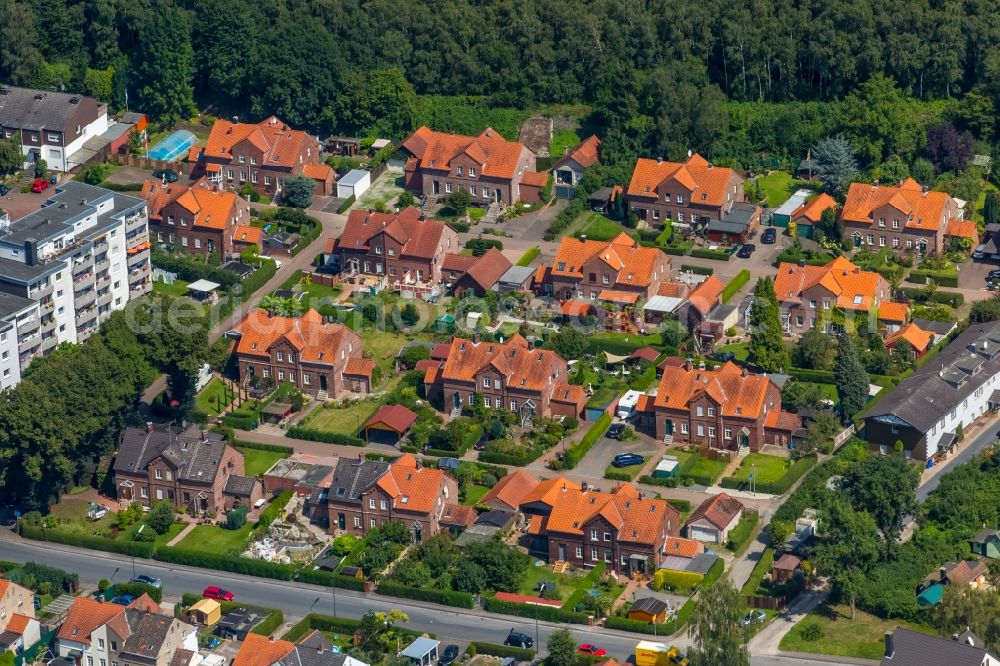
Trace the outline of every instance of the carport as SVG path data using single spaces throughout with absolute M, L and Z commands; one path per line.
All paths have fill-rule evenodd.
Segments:
M 414 412 L 401 405 L 388 405 L 383 407 L 364 424 L 365 438 L 367 442 L 392 445 L 396 446 L 416 420 L 417 416 Z

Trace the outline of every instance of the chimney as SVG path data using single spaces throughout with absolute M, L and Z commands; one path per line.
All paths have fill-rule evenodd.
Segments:
M 884 658 L 889 659 L 893 659 L 894 653 L 893 632 L 885 632 L 884 639 L 885 646 L 884 653 Z
M 146 432 L 152 432 L 153 430 L 153 424 L 151 421 L 147 421 L 145 425 L 146 425 Z
M 947 577 L 947 572 L 946 568 L 943 566 L 939 568 L 939 572 L 940 582 L 944 583 Z
M 694 370 L 693 369 L 693 359 L 689 357 L 685 361 L 684 366 L 685 370 L 690 371 Z
M 567 486 L 565 482 L 564 483 L 562 487 L 562 491 L 564 494 L 567 490 Z
M 201 435 L 202 441 L 208 441 L 208 430 L 204 429 L 201 430 Z
M 806 263 L 804 259 L 800 259 L 798 262 L 798 266 L 801 267 L 805 267 Z
M 586 242 L 587 238 L 586 234 L 581 234 L 579 237 L 580 242 L 582 243 Z
M 588 486 L 586 481 L 582 481 L 584 482 L 581 482 L 581 492 L 586 493 L 588 489 Z
M 658 156 L 656 159 L 657 164 L 662 164 L 663 160 L 662 156 Z

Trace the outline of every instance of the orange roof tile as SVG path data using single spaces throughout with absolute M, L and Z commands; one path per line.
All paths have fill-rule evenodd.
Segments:
M 473 383 L 480 372 L 490 366 L 506 378 L 506 385 L 513 389 L 540 391 L 550 385 L 550 381 L 566 376 L 566 361 L 550 350 L 530 350 L 527 341 L 518 334 L 505 343 L 477 342 L 460 338 L 454 339 L 442 373 L 443 378 Z
M 478 513 L 474 507 L 451 503 L 445 504 L 443 513 L 440 520 L 441 524 L 455 525 L 467 527 L 473 524 L 478 516 Z
M 522 176 L 521 183 L 523 185 L 538 187 L 544 187 L 548 181 L 549 173 L 547 172 L 525 171 Z
M 583 168 L 589 168 L 599 160 L 599 155 L 602 142 L 596 135 L 592 135 L 582 141 L 557 160 L 553 165 L 553 169 L 557 169 L 563 163 L 569 160 L 573 160 Z
M 498 248 L 490 248 L 486 253 L 476 259 L 466 273 L 483 291 L 491 289 L 499 280 L 507 270 L 511 268 L 512 264 Z
M 580 490 L 580 485 L 560 476 L 548 479 L 542 481 L 530 492 L 522 499 L 521 504 L 541 503 L 551 507 L 555 502 L 560 494 L 566 491 L 573 490 Z
M 443 258 L 441 265 L 441 271 L 447 272 L 463 273 L 467 271 L 477 262 L 478 258 L 474 256 L 457 254 L 458 253 L 446 253 Z
M 540 515 L 532 515 L 529 520 L 529 523 L 527 531 L 529 535 L 541 535 L 543 531 L 543 517 Z
M 76 597 L 71 605 L 65 620 L 60 627 L 57 637 L 61 640 L 90 644 L 90 636 L 97 629 L 119 615 L 124 615 L 126 607 L 118 604 L 102 603 L 88 597 Z
M 952 219 L 948 221 L 945 235 L 960 238 L 968 238 L 977 244 L 979 238 L 978 229 L 976 223 L 970 220 Z
M 887 291 L 885 280 L 877 272 L 863 271 L 844 257 L 839 257 L 824 266 L 799 266 L 795 264 L 785 263 L 780 264 L 775 279 L 775 293 L 780 302 L 795 302 L 800 300 L 802 291 L 820 284 L 835 297 L 837 307 L 854 310 L 868 310 L 878 301 L 879 291 Z
M 878 307 L 878 320 L 897 322 L 905 322 L 909 314 L 909 307 L 907 304 L 894 302 L 881 302 Z
M 633 304 L 637 302 L 640 294 L 633 292 L 627 292 L 616 290 L 605 289 L 598 293 L 598 300 L 612 302 L 616 303 Z
M 793 220 L 803 217 L 813 223 L 819 223 L 824 211 L 830 208 L 836 208 L 836 201 L 829 195 L 825 193 L 821 193 L 799 207 L 790 215 Z
M 370 359 L 355 357 L 348 360 L 343 372 L 347 375 L 371 377 L 375 366 L 375 360 Z
M 892 334 L 886 339 L 885 344 L 887 348 L 892 348 L 901 340 L 905 340 L 918 352 L 922 352 L 929 348 L 934 338 L 934 333 L 925 331 L 912 322 L 907 326 Z
M 722 293 L 725 289 L 725 285 L 717 276 L 711 275 L 704 281 L 695 287 L 689 294 L 687 300 L 703 315 L 708 314 L 718 303 Z
M 238 354 L 269 358 L 271 346 L 283 339 L 297 350 L 303 362 L 333 365 L 344 357 L 356 358 L 362 351 L 361 339 L 356 333 L 340 324 L 325 323 L 318 313 L 311 309 L 298 319 L 269 315 L 265 310 L 257 309 L 251 311 L 238 327 L 241 334 L 234 351 Z
M 719 406 L 723 417 L 739 416 L 750 418 L 756 418 L 763 413 L 770 379 L 762 375 L 748 374 L 737 365 L 728 362 L 712 370 L 687 369 L 683 366 L 663 366 L 663 373 L 654 403 L 656 407 L 679 410 L 688 410 L 690 401 L 702 393 L 707 393 Z
M 325 164 L 305 164 L 303 167 L 303 174 L 304 176 L 315 180 L 324 181 L 328 178 L 335 175 L 333 169 L 329 166 Z
M 665 543 L 664 552 L 666 556 L 675 556 L 688 558 L 692 558 L 706 551 L 703 543 L 699 541 L 680 537 L 668 536 Z
M 741 515 L 744 509 L 743 503 L 724 492 L 704 501 L 691 515 L 686 524 L 690 524 L 698 520 L 704 519 L 717 528 L 722 529 L 729 525 L 734 519 Z
M 543 531 L 578 535 L 582 534 L 586 524 L 598 515 L 618 531 L 618 541 L 652 545 L 656 545 L 663 521 L 670 521 L 673 528 L 677 526 L 679 512 L 662 499 L 643 498 L 633 484 L 626 483 L 610 493 L 589 490 L 567 489 L 564 493 L 560 488 L 555 494 L 551 512 L 542 525 Z
M 431 468 L 419 468 L 416 458 L 410 454 L 405 454 L 391 463 L 388 472 L 379 478 L 377 485 L 393 499 L 393 508 L 403 510 L 425 513 L 431 511 L 446 477 L 442 470 Z
M 562 303 L 560 310 L 562 315 L 573 317 L 584 317 L 595 312 L 595 308 L 592 302 L 575 300 L 569 300 Z
M 797 414 L 776 409 L 769 412 L 766 417 L 764 424 L 766 428 L 788 431 L 792 431 L 802 427 L 801 417 Z
M 381 424 L 388 426 L 396 432 L 401 434 L 407 431 L 417 419 L 417 415 L 412 411 L 404 406 L 396 404 L 384 406 L 380 409 L 365 423 L 364 427 L 366 428 L 374 425 Z
M 273 640 L 266 636 L 248 633 L 244 639 L 235 658 L 233 659 L 232 666 L 271 666 L 279 661 L 293 650 L 295 645 L 289 641 L 279 640 Z
M 657 295 L 678 298 L 683 297 L 687 290 L 687 284 L 665 281 L 660 283 L 657 289 Z
M 263 247 L 263 240 L 264 236 L 262 228 L 242 225 L 237 225 L 233 238 L 234 242 L 256 245 L 259 249 Z
M 563 238 L 551 267 L 551 275 L 578 278 L 583 278 L 583 266 L 596 258 L 614 273 L 614 279 L 611 286 L 633 286 L 644 287 L 669 275 L 669 258 L 657 248 L 649 248 L 643 247 L 625 233 L 621 233 L 609 242 L 603 242 L 567 237 Z M 655 271 L 659 260 L 661 272 Z M 535 281 L 540 281 L 538 274 Z
M 643 413 L 648 413 L 653 411 L 654 402 L 655 396 L 644 394 L 639 397 L 639 399 L 636 404 L 636 411 Z
M 192 226 L 222 230 L 242 216 L 242 208 L 246 213 L 249 220 L 249 206 L 232 191 L 219 188 L 203 178 L 190 185 L 175 183 L 164 184 L 159 179 L 148 179 L 143 183 L 141 194 L 146 199 L 149 218 L 157 221 L 161 220 L 161 211 L 174 202 L 192 214 Z
M 506 140 L 490 127 L 476 137 L 458 135 L 436 132 L 423 125 L 402 143 L 401 147 L 413 154 L 420 168 L 447 172 L 451 172 L 451 161 L 461 155 L 466 155 L 480 165 L 480 175 L 486 177 L 510 179 L 516 175 L 521 159 L 522 152 L 527 150 L 523 144 Z
M 560 384 L 554 387 L 552 395 L 550 399 L 555 402 L 568 403 L 581 406 L 587 402 L 586 392 L 582 386 L 567 384 Z
M 378 234 L 385 233 L 403 244 L 399 257 L 411 257 L 425 259 L 433 259 L 437 254 L 446 225 L 432 220 L 420 220 L 420 211 L 408 206 L 397 213 L 370 212 L 356 208 L 350 212 L 343 232 L 334 247 L 344 250 L 356 250 L 367 251 L 369 241 Z
M 206 158 L 220 158 L 228 161 L 233 159 L 233 148 L 244 142 L 249 143 L 263 153 L 262 167 L 286 167 L 293 168 L 297 166 L 299 156 L 308 150 L 318 161 L 319 153 L 319 144 L 304 131 L 292 129 L 276 117 L 272 116 L 258 123 L 234 123 L 220 119 L 214 123 L 204 149 L 199 157 Z
M 732 169 L 712 166 L 699 155 L 695 154 L 684 163 L 676 163 L 643 158 L 637 160 L 628 189 L 628 195 L 660 199 L 660 186 L 665 182 L 674 181 L 680 184 L 690 192 L 689 201 L 693 204 L 721 206 L 726 202 L 730 183 L 735 175 Z
M 526 497 L 539 486 L 539 481 L 532 475 L 523 469 L 516 469 L 503 477 L 482 497 L 481 502 L 486 503 L 492 500 L 497 500 L 514 510 L 518 509 Z
M 5 631 L 13 632 L 21 635 L 27 628 L 33 618 L 27 616 L 22 614 L 14 613 L 8 623 L 4 630 Z
M 873 211 L 887 205 L 892 206 L 905 216 L 905 227 L 935 231 L 947 223 L 948 216 L 957 209 L 953 199 L 945 192 L 922 192 L 920 185 L 910 178 L 897 187 L 856 183 L 850 185 L 841 215 L 845 221 L 868 224 L 872 222 Z

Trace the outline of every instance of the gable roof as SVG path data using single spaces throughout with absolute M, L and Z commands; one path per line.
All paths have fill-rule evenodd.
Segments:
M 388 472 L 379 478 L 376 484 L 393 499 L 393 508 L 424 513 L 431 512 L 446 477 L 443 470 L 419 466 L 415 457 L 410 454 L 405 454 L 389 465 Z
M 595 135 L 592 135 L 576 145 L 554 163 L 551 169 L 555 170 L 567 162 L 572 160 L 585 169 L 590 167 L 598 162 L 600 150 L 603 141 Z
M 87 596 L 81 596 L 75 598 L 57 635 L 57 639 L 77 642 L 90 645 L 90 635 L 100 627 L 118 617 L 124 616 L 127 607 L 121 605 L 99 601 Z M 127 625 L 120 634 L 127 635 Z
M 898 186 L 873 185 L 860 183 L 851 183 L 841 215 L 844 220 L 849 222 L 868 223 L 872 221 L 873 211 L 886 205 L 892 206 L 906 217 L 904 226 L 908 228 L 936 231 L 947 222 L 947 215 L 951 209 L 955 209 L 954 202 L 947 193 L 931 191 L 923 192 L 919 184 L 910 177 Z
M 743 512 L 744 506 L 740 501 L 723 492 L 704 501 L 690 516 L 687 521 L 688 525 L 703 519 L 719 529 L 724 529 Z
M 922 352 L 929 348 L 934 338 L 934 333 L 921 330 L 916 324 L 912 322 L 900 330 L 890 335 L 885 342 L 886 347 L 892 347 L 901 340 L 905 340 L 918 352 Z
M 698 285 L 688 294 L 687 301 L 703 315 L 707 315 L 718 302 L 725 288 L 725 284 L 715 275 L 711 275 Z
M 346 375 L 371 377 L 375 367 L 375 361 L 372 359 L 354 357 L 348 359 L 343 372 Z
M 543 518 L 541 528 L 543 532 L 556 532 L 565 534 L 582 535 L 587 524 L 599 517 L 617 531 L 617 541 L 656 546 L 659 540 L 660 529 L 667 520 L 673 526 L 677 525 L 679 512 L 664 500 L 645 497 L 631 483 L 625 483 L 610 493 L 574 488 L 558 488 L 554 496 L 551 513 Z
M 10 86 L 5 86 L 4 93 L 0 98 L 0 124 L 6 127 L 37 131 L 47 130 L 72 133 L 72 121 L 80 112 L 87 123 L 106 113 L 107 106 L 91 97 L 77 94 Z M 66 137 L 66 145 L 70 144 L 70 137 Z
M 129 427 L 124 431 L 114 465 L 114 470 L 119 473 L 144 473 L 150 462 L 161 457 L 174 467 L 179 480 L 210 484 L 218 474 L 222 458 L 227 449 L 231 448 L 221 436 L 209 431 L 204 440 L 197 425 L 193 425 L 183 432 L 178 432 L 167 426 L 156 425 L 150 431 L 146 428 Z
M 478 513 L 474 507 L 453 503 L 446 503 L 440 520 L 441 524 L 462 527 L 468 527 L 475 523 Z
M 527 150 L 522 143 L 508 141 L 490 127 L 475 137 L 436 132 L 425 126 L 421 126 L 399 145 L 415 157 L 416 163 L 420 168 L 451 172 L 451 161 L 460 156 L 465 155 L 480 165 L 480 175 L 486 177 L 510 179 L 516 175 L 522 153 Z
M 474 260 L 470 267 L 466 270 L 465 275 L 474 281 L 484 291 L 492 288 L 513 264 L 496 248 L 490 248 L 486 253 Z
M 203 178 L 189 185 L 177 182 L 164 184 L 160 179 L 150 178 L 143 182 L 141 196 L 146 199 L 149 218 L 158 221 L 162 219 L 162 211 L 166 206 L 176 203 L 192 214 L 192 226 L 221 230 L 226 228 L 227 224 L 236 217 L 240 200 L 235 192 L 218 187 Z
M 971 583 L 981 576 L 985 575 L 988 569 L 986 563 L 981 560 L 965 560 L 955 563 L 945 563 L 945 572 L 949 583 L 956 585 L 967 585 Z
M 803 217 L 813 223 L 819 223 L 824 211 L 830 208 L 836 208 L 836 201 L 829 195 L 824 192 L 816 196 L 793 211 L 791 215 L 792 220 Z
M 979 235 L 977 226 L 975 222 L 971 220 L 954 219 L 950 219 L 947 224 L 945 235 L 960 238 L 967 238 L 971 240 L 975 243 L 979 241 Z
M 200 156 L 206 158 L 217 158 L 229 161 L 233 159 L 233 148 L 243 142 L 247 142 L 263 153 L 262 167 L 286 167 L 293 168 L 298 165 L 298 157 L 304 149 L 311 150 L 318 161 L 319 145 L 304 131 L 291 129 L 288 125 L 276 117 L 272 116 L 257 123 L 235 123 L 222 119 L 216 120 Z
M 690 192 L 689 197 L 690 204 L 700 205 L 721 206 L 726 202 L 729 186 L 735 174 L 731 168 L 713 166 L 698 154 L 694 154 L 683 163 L 679 163 L 643 158 L 638 159 L 628 187 L 628 195 L 633 196 L 659 198 L 660 186 L 670 181 L 677 182 Z
M 407 207 L 396 213 L 385 213 L 355 209 L 350 212 L 343 233 L 333 246 L 339 250 L 369 251 L 368 243 L 378 234 L 384 233 L 402 245 L 399 256 L 429 260 L 435 257 L 445 230 L 445 224 L 436 221 L 420 219 L 420 211 L 412 207 Z
M 172 625 L 176 621 L 173 617 L 160 614 L 140 611 L 131 608 L 126 610 L 125 616 L 129 631 L 122 644 L 122 653 L 139 657 L 152 658 L 158 656 L 167 638 Z
M 281 660 L 293 650 L 294 644 L 288 641 L 273 639 L 252 633 L 247 633 L 231 666 L 271 666 Z
M 523 185 L 535 187 L 544 187 L 548 181 L 549 177 L 549 172 L 525 171 L 522 176 L 521 183 Z
M 779 302 L 800 302 L 802 291 L 820 285 L 834 296 L 837 306 L 844 309 L 868 311 L 876 302 L 879 294 L 879 288 L 885 281 L 877 272 L 864 271 L 844 257 L 839 257 L 822 266 L 798 265 L 784 262 L 780 264 L 775 279 L 775 292 Z
M 407 431 L 417 419 L 417 415 L 412 411 L 402 405 L 394 404 L 384 406 L 369 419 L 365 424 L 366 428 L 380 423 L 388 426 L 398 433 L 403 433 Z
M 580 485 L 560 476 L 540 481 L 537 485 L 522 498 L 521 505 L 540 503 L 552 507 L 561 493 L 571 490 L 580 491 Z
M 952 666 L 982 666 L 987 656 L 998 659 L 982 647 L 982 641 L 973 634 L 965 640 L 960 641 L 915 631 L 898 626 L 887 640 L 891 646 L 891 655 L 883 656 L 879 666 L 935 666 L 941 664 Z
M 730 361 L 712 370 L 689 369 L 685 366 L 662 366 L 663 372 L 653 407 L 688 411 L 691 400 L 704 393 L 720 406 L 721 416 L 729 417 L 759 418 L 764 412 L 768 388 L 772 381 L 765 376 L 749 373 Z
M 880 302 L 878 306 L 878 320 L 897 322 L 905 322 L 909 314 L 909 306 L 903 303 L 889 302 Z
M 331 176 L 336 177 L 333 170 L 328 164 L 305 164 L 303 167 L 303 175 L 314 180 L 325 181 Z
M 644 597 L 636 600 L 629 608 L 629 613 L 638 612 L 642 612 L 654 617 L 663 613 L 668 609 L 667 604 L 663 601 L 654 597 Z
M 530 350 L 526 340 L 518 334 L 503 343 L 479 342 L 461 338 L 454 338 L 441 375 L 444 379 L 468 382 L 475 381 L 476 375 L 490 366 L 505 378 L 505 385 L 511 388 L 534 391 L 544 391 L 554 381 L 565 375 L 566 361 L 552 351 L 539 349 Z
M 326 323 L 318 312 L 311 309 L 300 317 L 271 316 L 266 310 L 258 309 L 251 310 L 237 328 L 241 335 L 233 350 L 238 354 L 269 358 L 271 346 L 283 340 L 296 349 L 302 362 L 332 365 L 339 360 L 339 352 L 343 351 L 351 356 L 359 356 L 361 352 L 361 341 L 358 335 L 341 324 Z
M 464 273 L 469 270 L 472 266 L 476 264 L 479 258 L 474 256 L 455 253 L 446 253 L 442 259 L 441 268 L 442 272 L 447 272 Z
M 233 238 L 234 242 L 256 245 L 259 249 L 263 247 L 263 242 L 264 236 L 262 228 L 242 225 L 237 225 Z
M 550 270 L 552 276 L 578 278 L 583 278 L 583 266 L 595 259 L 600 260 L 615 277 L 610 286 L 647 286 L 657 279 L 654 269 L 663 252 L 656 248 L 644 248 L 634 239 L 623 232 L 606 242 L 595 241 L 582 238 L 563 237 Z M 536 281 L 544 280 L 548 275 L 536 273 Z
M 664 552 L 665 556 L 674 556 L 688 558 L 692 558 L 706 551 L 703 543 L 699 541 L 680 537 L 668 536 L 665 543 Z
M 492 500 L 497 500 L 509 507 L 516 510 L 524 501 L 538 486 L 539 482 L 533 475 L 522 469 L 516 469 L 503 477 L 482 497 L 481 502 L 485 504 Z
M 375 484 L 377 480 L 387 473 L 389 466 L 388 462 L 353 458 L 343 458 L 338 459 L 330 485 L 329 494 L 329 500 L 350 504 L 360 504 L 362 493 Z

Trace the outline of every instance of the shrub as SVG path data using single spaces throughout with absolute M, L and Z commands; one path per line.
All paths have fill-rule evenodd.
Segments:
M 295 426 L 286 430 L 286 437 L 297 439 L 302 439 L 332 444 L 355 446 L 365 446 L 364 440 L 357 437 L 340 433 L 335 433 L 312 429 L 299 426 Z
M 124 583 L 114 585 L 114 592 L 117 596 L 126 594 L 131 596 L 137 598 L 143 594 L 147 594 L 155 603 L 162 603 L 163 592 L 162 588 L 157 588 L 141 583 Z
M 749 280 L 751 276 L 749 270 L 743 269 L 726 285 L 722 293 L 721 298 L 722 302 L 725 303 L 741 289 Z
M 910 272 L 907 281 L 918 284 L 925 284 L 928 280 L 932 280 L 938 285 L 943 287 L 954 288 L 958 288 L 958 276 L 957 271 L 943 271 L 935 270 L 917 269 Z
M 681 272 L 686 272 L 690 271 L 692 273 L 702 275 L 712 275 L 715 271 L 710 267 L 705 267 L 693 265 L 681 264 Z
M 281 564 L 260 560 L 228 556 L 197 550 L 178 547 L 161 547 L 154 553 L 154 559 L 165 562 L 225 571 L 235 573 L 289 581 L 293 578 L 296 569 L 291 565 Z
M 292 494 L 292 490 L 284 490 L 266 506 L 259 516 L 256 527 L 268 527 L 278 518 L 291 498 Z
M 691 249 L 690 256 L 700 258 L 722 261 L 729 261 L 731 255 L 727 252 L 715 251 L 701 248 Z
M 964 304 L 964 295 L 957 292 L 947 292 L 938 290 L 930 294 L 923 288 L 905 287 L 901 287 L 899 290 L 915 303 L 922 303 L 929 302 L 947 305 L 954 308 L 957 308 Z
M 290 455 L 294 453 L 294 449 L 288 446 L 269 444 L 256 442 L 245 440 L 235 440 L 233 445 L 239 448 L 248 449 L 268 451 L 287 454 Z
M 824 637 L 824 632 L 821 626 L 816 622 L 807 622 L 801 629 L 800 635 L 804 641 L 814 642 L 819 640 Z
M 631 482 L 633 478 L 633 474 L 623 471 L 608 470 L 604 473 L 603 477 L 608 480 Z
M 668 498 L 667 503 L 682 513 L 691 511 L 692 505 L 689 500 Z
M 583 458 L 600 438 L 604 435 L 611 423 L 612 417 L 608 414 L 603 414 L 593 425 L 579 442 L 568 449 L 561 461 L 553 461 L 553 463 L 559 462 L 558 469 L 573 469 Z
M 297 580 L 303 583 L 319 585 L 325 587 L 334 587 L 356 591 L 364 591 L 364 581 L 357 578 L 342 575 L 328 571 L 324 571 L 317 569 L 307 568 L 299 571 L 297 575 Z
M 648 475 L 644 475 L 639 478 L 639 483 L 649 485 L 659 486 L 663 487 L 676 488 L 678 484 L 677 478 L 655 478 Z
M 474 604 L 474 598 L 472 594 L 458 591 L 411 587 L 387 580 L 379 584 L 378 592 L 385 595 L 425 601 L 453 607 L 472 609 Z
M 340 214 L 344 214 L 353 206 L 356 201 L 356 198 L 353 194 L 349 197 L 338 207 L 337 212 Z
M 479 641 L 472 641 L 469 646 L 470 655 L 480 654 L 490 655 L 500 657 L 512 657 L 520 661 L 533 661 L 534 657 L 534 652 L 529 649 L 518 648 L 505 645 L 488 643 Z
M 503 600 L 488 596 L 485 601 L 485 609 L 490 612 L 532 618 L 554 622 L 586 624 L 589 616 L 585 614 L 553 607 L 532 605 Z
M 517 266 L 525 267 L 529 266 L 540 253 L 540 248 L 536 246 L 531 248 L 524 253 L 516 263 Z
M 61 592 L 72 592 L 77 589 L 79 582 L 79 576 L 75 573 L 70 573 L 58 568 L 36 562 L 31 561 L 11 569 L 7 571 L 5 577 L 12 582 L 23 585 L 32 589 L 37 589 L 43 585 L 49 586 L 54 593 Z M 33 581 L 32 585 L 27 584 Z
M 477 652 L 476 643 L 470 643 L 466 650 L 466 654 L 470 657 L 476 656 Z
M 666 633 L 663 626 L 657 627 L 650 623 L 619 616 L 608 616 L 604 622 L 604 627 L 610 629 L 614 629 L 638 633 L 663 635 Z
M 653 583 L 653 590 L 660 591 L 666 589 L 683 592 L 690 591 L 700 584 L 703 579 L 703 575 L 695 572 L 669 570 L 667 569 L 660 569 L 655 572 Z
M 226 514 L 226 525 L 227 529 L 234 530 L 240 529 L 246 522 L 248 507 L 244 505 L 233 509 Z
M 480 452 L 478 459 L 481 462 L 518 467 L 526 466 L 538 458 L 544 451 L 540 448 L 536 447 L 528 448 L 522 455 L 502 453 L 498 451 L 487 449 Z
M 676 246 L 668 245 L 662 248 L 662 249 L 666 254 L 676 256 L 684 256 L 687 254 L 688 248 L 683 246 Z

